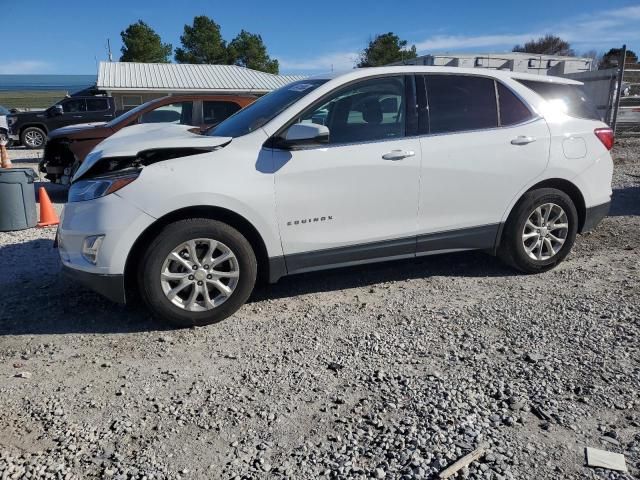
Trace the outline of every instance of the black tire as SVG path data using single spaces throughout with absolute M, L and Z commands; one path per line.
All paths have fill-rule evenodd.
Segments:
M 551 188 L 541 188 L 526 193 L 516 205 L 509 216 L 504 229 L 498 255 L 504 262 L 518 270 L 527 273 L 540 273 L 552 269 L 566 258 L 575 242 L 578 226 L 578 215 L 575 205 L 568 195 L 559 190 Z M 525 245 L 523 241 L 523 234 L 527 221 L 536 208 L 549 203 L 554 204 L 562 208 L 566 215 L 568 225 L 564 242 L 558 251 L 549 258 L 540 260 L 531 258 L 525 249 Z M 535 237 L 531 242 L 536 242 Z
M 38 149 L 43 148 L 46 143 L 47 137 L 46 132 L 42 129 L 38 127 L 28 127 L 23 129 L 20 136 L 21 144 L 28 149 Z
M 12 142 L 6 130 L 2 129 L 0 129 L 0 141 L 6 141 L 6 148 L 10 148 L 12 144 Z
M 250 244 L 242 234 L 227 224 L 213 220 L 201 218 L 176 221 L 163 228 L 145 251 L 138 270 L 138 284 L 141 297 L 145 304 L 154 315 L 167 322 L 179 327 L 203 326 L 219 322 L 232 315 L 246 302 L 254 288 L 257 272 L 257 263 L 255 254 Z M 230 249 L 236 257 L 239 270 L 239 276 L 234 290 L 222 304 L 207 311 L 195 312 L 177 306 L 168 299 L 163 290 L 160 279 L 163 264 L 168 255 L 181 244 L 193 239 L 210 239 L 220 242 Z

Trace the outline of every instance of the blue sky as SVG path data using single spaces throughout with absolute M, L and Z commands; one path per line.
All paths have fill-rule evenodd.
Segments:
M 601 51 L 627 43 L 630 48 L 640 51 L 640 1 L 596 0 L 481 1 L 465 0 L 433 2 L 428 0 L 374 1 L 323 0 L 319 1 L 284 0 L 275 1 L 135 0 L 112 0 L 98 3 L 84 0 L 0 0 L 3 21 L 0 25 L 4 46 L 0 51 L 0 73 L 32 73 L 95 74 L 97 60 L 106 60 L 106 39 L 110 38 L 116 60 L 120 53 L 120 33 L 127 25 L 140 19 L 151 25 L 165 41 L 177 46 L 185 23 L 190 23 L 195 15 L 204 14 L 212 17 L 221 27 L 224 38 L 230 40 L 242 29 L 261 34 L 272 56 L 279 59 L 282 73 L 310 73 L 351 68 L 360 52 L 374 34 L 392 31 L 416 46 L 419 53 L 474 51 L 495 52 L 510 51 L 513 45 L 547 33 L 557 34 L 570 41 L 578 53 L 593 49 Z

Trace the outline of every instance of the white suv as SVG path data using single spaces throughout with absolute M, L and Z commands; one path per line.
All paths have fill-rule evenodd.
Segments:
M 144 125 L 125 128 L 96 147 L 75 175 L 59 231 L 59 249 L 66 272 L 113 300 L 122 302 L 134 286 L 153 314 L 180 326 L 211 324 L 233 314 L 249 297 L 259 276 L 274 282 L 284 275 L 349 265 L 456 251 L 478 249 L 499 255 L 506 263 L 524 272 L 542 272 L 554 267 L 569 254 L 577 234 L 592 229 L 608 213 L 611 191 L 613 134 L 586 102 L 579 82 L 499 71 L 414 66 L 361 69 L 338 76 L 314 78 L 293 83 L 267 95 L 220 124 L 205 137 L 180 126 Z

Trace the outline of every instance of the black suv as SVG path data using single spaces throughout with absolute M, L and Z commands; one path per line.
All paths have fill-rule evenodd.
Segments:
M 46 142 L 48 133 L 53 130 L 62 127 L 75 124 L 109 121 L 116 116 L 115 103 L 112 97 L 102 96 L 73 96 L 64 99 L 44 111 L 18 113 L 7 115 L 7 121 L 10 137 L 14 144 L 19 143 L 30 149 L 43 148 Z

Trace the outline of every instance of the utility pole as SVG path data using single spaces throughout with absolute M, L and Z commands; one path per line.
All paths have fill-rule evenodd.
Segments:
M 110 44 L 110 40 L 108 37 L 107 41 L 108 59 L 109 62 L 113 62 L 113 57 Z

